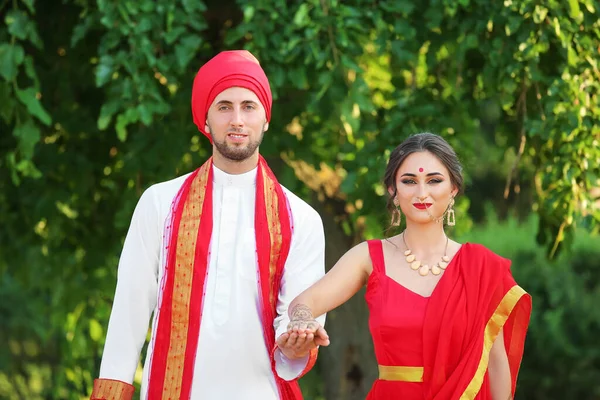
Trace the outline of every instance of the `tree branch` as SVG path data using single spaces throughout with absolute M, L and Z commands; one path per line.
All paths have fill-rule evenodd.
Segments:
M 510 192 L 510 188 L 514 177 L 515 176 L 526 145 L 525 120 L 527 111 L 526 102 L 526 97 L 527 91 L 526 80 L 524 77 L 521 87 L 521 93 L 517 102 L 517 108 L 521 115 L 520 143 L 517 155 L 510 172 L 508 175 L 506 184 L 504 192 L 504 198 L 507 199 Z
M 330 44 L 332 50 L 334 61 L 334 62 L 337 66 L 339 63 L 339 57 L 338 50 L 335 44 L 335 41 L 333 31 L 331 24 L 327 24 L 328 28 L 328 33 Z M 328 8 L 326 3 L 325 0 L 320 0 L 321 6 L 323 10 L 324 15 L 328 17 Z
M 545 115 L 543 107 L 541 103 L 541 95 L 539 90 L 539 86 L 537 82 L 535 82 L 534 85 L 536 91 L 536 95 L 537 103 L 540 109 L 541 117 L 542 121 L 545 121 L 546 119 L 546 115 Z
M 9 0 L 4 0 L 0 6 L 0 13 L 4 8 L 7 4 L 8 4 Z

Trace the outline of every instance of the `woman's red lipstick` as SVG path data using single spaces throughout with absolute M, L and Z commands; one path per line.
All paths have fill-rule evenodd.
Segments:
M 431 203 L 413 203 L 413 206 L 417 208 L 417 209 L 424 210 L 428 208 L 433 204 Z

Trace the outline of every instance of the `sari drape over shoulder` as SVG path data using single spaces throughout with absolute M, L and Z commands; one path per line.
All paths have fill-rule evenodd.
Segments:
M 425 317 L 423 329 L 423 351 L 424 371 L 423 380 L 426 399 L 439 400 L 473 399 L 482 400 L 491 399 L 487 370 L 490 352 L 493 343 L 502 329 L 510 368 L 513 397 L 515 390 L 517 377 L 523 353 L 525 337 L 531 312 L 531 297 L 515 282 L 510 271 L 510 261 L 495 254 L 481 245 L 466 243 L 456 255 L 430 298 Z

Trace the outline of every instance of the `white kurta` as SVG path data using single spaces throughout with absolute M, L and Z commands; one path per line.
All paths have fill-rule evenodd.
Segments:
M 256 169 L 244 174 L 230 175 L 214 167 L 213 212 L 213 228 L 209 266 L 191 395 L 191 399 L 279 399 L 277 388 L 270 366 L 269 353 L 273 348 L 265 346 L 262 328 L 256 269 L 254 222 Z M 141 351 L 145 341 L 151 316 L 156 311 L 159 285 L 163 277 L 164 228 L 175 196 L 188 175 L 151 186 L 141 197 L 134 212 L 119 263 L 118 281 L 101 364 L 100 377 L 132 383 Z M 285 265 L 277 307 L 278 316 L 273 322 L 277 337 L 285 331 L 288 323 L 287 308 L 292 299 L 324 275 L 324 233 L 321 219 L 317 212 L 294 194 L 284 188 L 289 201 L 293 220 L 293 231 L 290 251 Z M 276 356 L 276 370 L 283 379 L 290 380 L 296 378 L 306 366 L 307 359 L 290 361 L 279 352 Z M 144 370 L 141 398 L 146 399 L 151 351 L 149 347 Z M 325 315 L 317 319 L 324 325 Z

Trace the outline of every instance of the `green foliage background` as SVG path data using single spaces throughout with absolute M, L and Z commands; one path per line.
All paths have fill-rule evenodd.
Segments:
M 283 184 L 321 207 L 324 221 L 345 234 L 349 243 L 383 234 L 388 221 L 381 178 L 388 153 L 409 134 L 424 131 L 440 132 L 458 151 L 465 166 L 469 189 L 458 205 L 462 219 L 455 235 L 481 242 L 514 261 L 516 278 L 534 295 L 534 313 L 518 390 L 521 399 L 594 399 L 600 397 L 600 347 L 594 344 L 600 331 L 598 314 L 600 154 L 600 54 L 600 2 L 592 0 L 503 0 L 386 0 L 381 1 L 187 0 L 65 0 L 59 1 L 3 0 L 0 9 L 0 344 L 0 398 L 77 399 L 88 395 L 98 368 L 115 283 L 117 259 L 133 208 L 142 191 L 151 184 L 192 170 L 208 157 L 210 148 L 191 122 L 189 101 L 192 79 L 200 65 L 222 49 L 247 48 L 257 56 L 269 76 L 275 99 L 271 129 L 260 151 L 268 157 Z M 303 382 L 307 394 L 324 397 L 335 380 L 318 369 Z M 504 223 L 489 219 L 488 203 Z

